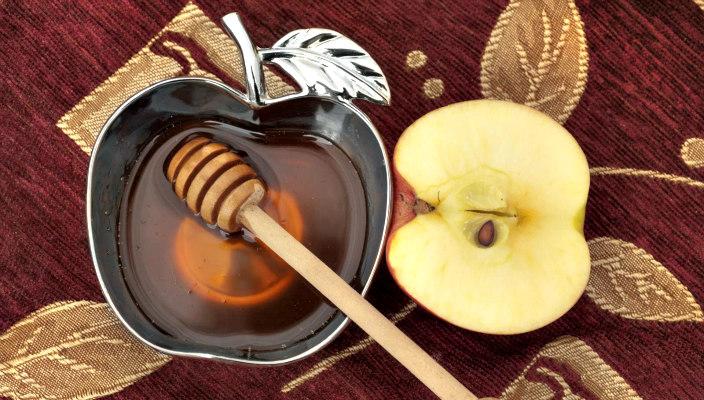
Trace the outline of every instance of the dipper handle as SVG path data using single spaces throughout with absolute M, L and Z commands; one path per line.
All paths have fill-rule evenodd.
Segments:
M 356 291 L 304 246 L 293 237 L 259 207 L 251 204 L 244 207 L 240 210 L 239 220 L 265 244 L 283 259 L 320 292 L 406 368 L 441 399 L 477 399 L 474 395 Z

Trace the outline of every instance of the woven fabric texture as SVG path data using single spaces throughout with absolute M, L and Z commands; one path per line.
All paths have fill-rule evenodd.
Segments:
M 585 229 L 592 257 L 592 274 L 586 293 L 566 316 L 538 331 L 516 336 L 486 336 L 449 325 L 417 307 L 399 290 L 382 265 L 368 296 L 372 302 L 477 395 L 511 399 L 700 399 L 704 397 L 704 22 L 704 4 L 699 0 L 516 0 L 325 2 L 283 0 L 275 3 L 251 1 L 24 1 L 0 2 L 0 130 L 3 142 L 0 146 L 0 395 L 15 399 L 87 399 L 110 395 L 116 398 L 271 399 L 430 399 L 433 395 L 354 325 L 327 348 L 300 362 L 278 368 L 254 368 L 164 356 L 137 342 L 113 316 L 102 295 L 88 253 L 84 198 L 88 156 L 101 125 L 122 101 L 150 83 L 177 76 L 206 76 L 239 86 L 243 75 L 238 50 L 221 29 L 218 18 L 237 10 L 257 45 L 268 46 L 291 30 L 309 27 L 331 28 L 347 35 L 369 51 L 385 72 L 393 94 L 390 108 L 359 103 L 383 135 L 389 152 L 406 126 L 430 110 L 458 101 L 482 98 L 508 99 L 539 109 L 565 125 L 582 146 L 590 163 L 592 179 Z M 269 90 L 278 95 L 294 90 L 280 76 L 267 71 Z

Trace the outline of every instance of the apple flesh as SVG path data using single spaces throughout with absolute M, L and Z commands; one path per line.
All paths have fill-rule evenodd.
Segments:
M 466 329 L 493 334 L 516 334 L 540 328 L 559 318 L 575 304 L 585 289 L 590 271 L 589 251 L 583 234 L 583 225 L 589 185 L 589 171 L 586 157 L 573 137 L 560 125 L 544 114 L 526 106 L 496 100 L 478 100 L 453 104 L 431 112 L 418 120 L 405 130 L 395 148 L 393 161 L 396 190 L 392 231 L 387 247 L 387 264 L 396 282 L 420 305 L 446 321 Z

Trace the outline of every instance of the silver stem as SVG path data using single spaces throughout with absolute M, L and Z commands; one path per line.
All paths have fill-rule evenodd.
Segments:
M 264 84 L 263 71 L 261 61 L 257 47 L 253 44 L 242 23 L 237 13 L 231 13 L 226 15 L 222 18 L 222 22 L 227 33 L 237 44 L 240 50 L 244 67 L 247 91 L 247 96 L 250 102 L 257 105 L 265 105 L 266 89 Z

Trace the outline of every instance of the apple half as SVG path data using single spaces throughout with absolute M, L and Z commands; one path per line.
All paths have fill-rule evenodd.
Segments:
M 497 334 L 516 334 L 540 328 L 559 318 L 575 304 L 585 289 L 590 271 L 590 255 L 582 232 L 589 186 L 589 169 L 585 155 L 571 134 L 548 116 L 529 107 L 504 101 L 477 100 L 453 104 L 428 113 L 405 130 L 395 148 L 393 162 L 396 189 L 392 233 L 387 245 L 387 264 L 394 279 L 419 305 L 452 324 L 478 332 Z

